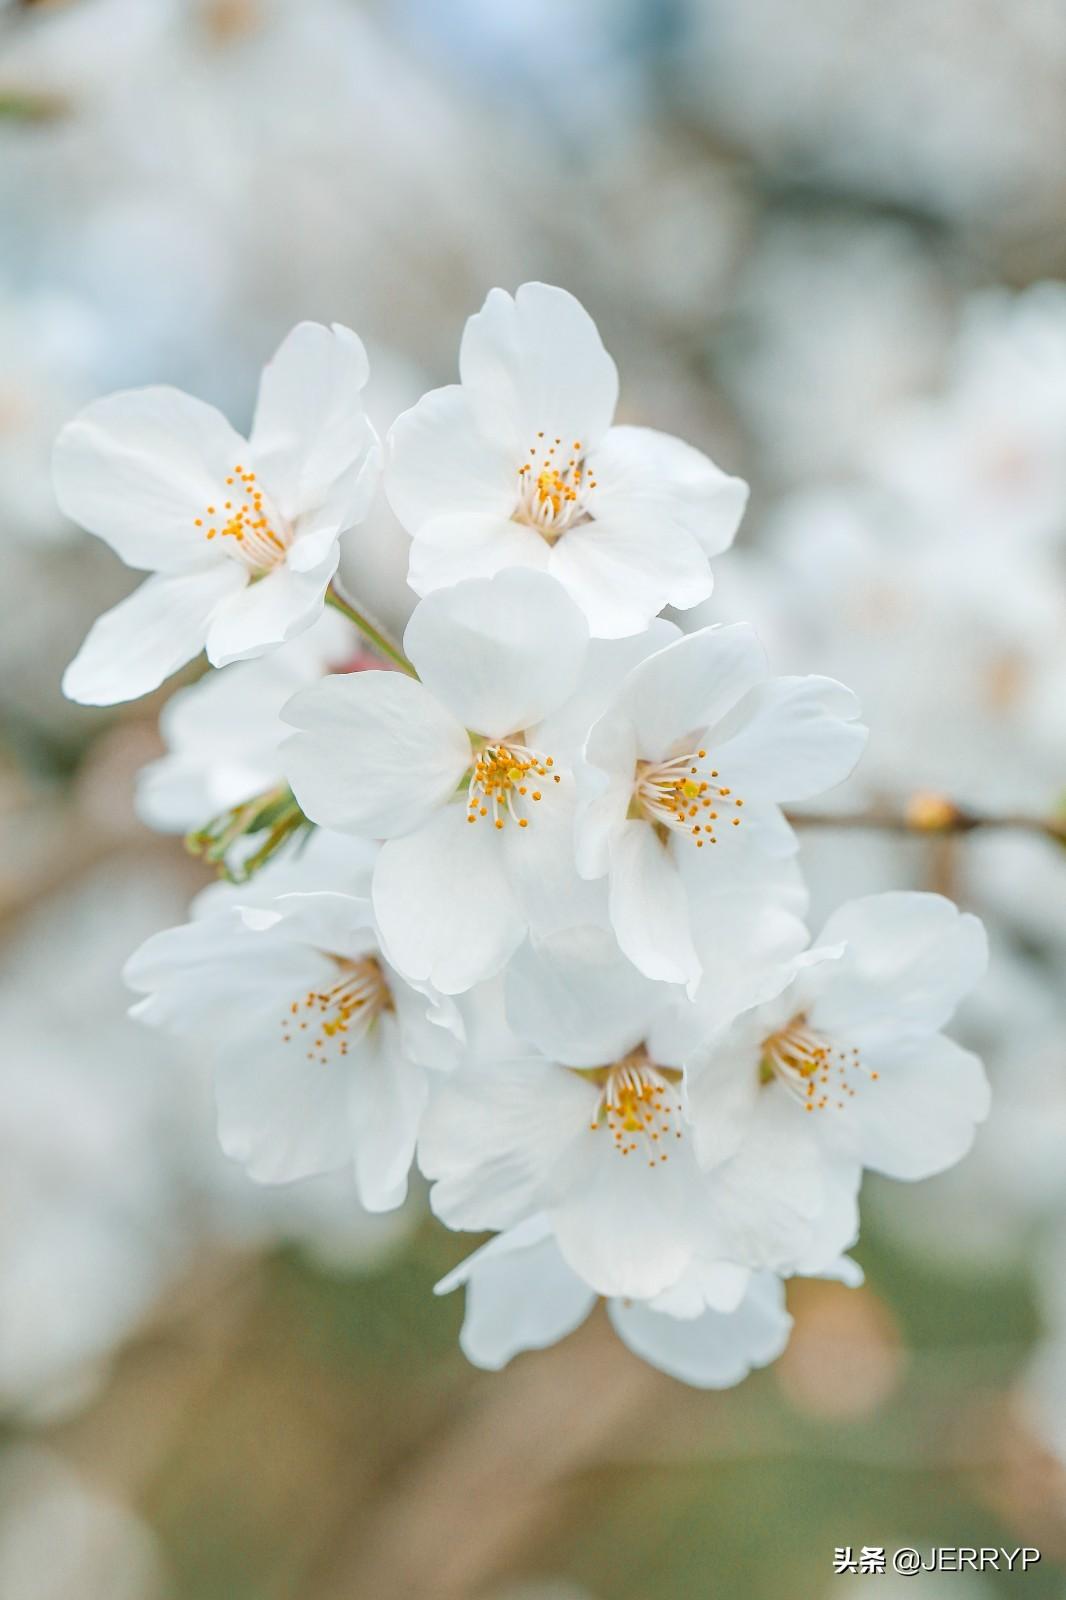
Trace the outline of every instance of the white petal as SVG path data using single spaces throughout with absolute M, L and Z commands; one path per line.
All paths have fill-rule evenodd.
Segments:
M 208 632 L 206 644 L 209 660 L 217 667 L 258 656 L 283 644 L 311 627 L 321 617 L 325 592 L 337 567 L 339 551 L 335 545 L 325 563 L 307 572 L 295 572 L 288 563 L 283 563 L 227 600 L 213 616 Z
M 538 1218 L 495 1239 L 478 1251 L 437 1288 L 439 1293 L 461 1281 L 467 1284 L 465 1317 L 459 1343 L 470 1362 L 488 1370 L 501 1370 L 518 1352 L 544 1348 L 562 1339 L 583 1322 L 594 1304 L 595 1296 L 564 1262 L 552 1237 L 546 1234 L 543 1219 Z M 532 1230 L 535 1236 L 526 1244 L 522 1239 Z
M 433 517 L 422 526 L 411 545 L 408 584 L 417 595 L 426 596 L 438 589 L 470 579 L 487 579 L 509 568 L 524 567 L 544 572 L 549 564 L 550 550 L 543 538 L 530 527 L 503 516 L 470 512 Z
M 281 777 L 265 767 L 258 767 L 235 752 L 231 762 L 222 757 L 219 764 L 205 768 L 200 761 L 168 754 L 151 762 L 137 773 L 136 806 L 138 817 L 149 827 L 159 832 L 184 834 L 207 820 L 271 787 Z
M 277 1016 L 267 1016 L 246 1026 L 240 1039 L 231 1041 L 218 1061 L 215 1080 L 219 1138 L 225 1153 L 242 1164 L 255 1180 L 266 1184 L 287 1182 L 347 1166 L 352 1159 L 352 1137 L 348 1111 L 351 1073 L 336 1062 L 308 1061 L 301 1048 L 281 1041 Z
M 612 639 L 642 632 L 652 618 L 668 603 L 684 610 L 705 600 L 712 591 L 713 582 L 707 559 L 694 539 L 679 526 L 660 526 L 637 510 L 618 507 L 567 531 L 551 549 L 548 568 L 586 615 L 592 636 Z
M 786 1346 L 793 1322 L 784 1307 L 783 1289 L 778 1280 L 767 1275 L 756 1280 L 740 1308 L 731 1313 L 708 1311 L 698 1318 L 684 1320 L 658 1313 L 643 1305 L 611 1303 L 608 1313 L 618 1334 L 633 1352 L 675 1378 L 700 1388 L 726 1388 L 742 1380 L 752 1368 L 763 1366 L 777 1358 Z
M 168 677 L 201 652 L 216 610 L 247 583 L 247 573 L 236 563 L 224 560 L 198 571 L 177 575 L 157 575 L 146 580 L 134 593 L 98 619 L 63 676 L 63 694 L 81 704 L 104 705 L 131 700 L 155 690 Z
M 822 1164 L 822 1203 L 802 1248 L 790 1264 L 792 1271 L 804 1275 L 842 1276 L 843 1281 L 854 1281 L 854 1272 L 841 1268 L 841 1255 L 858 1241 L 859 1233 L 859 1193 L 862 1176 L 861 1167 L 853 1160 L 832 1153 Z
M 988 1081 L 979 1058 L 945 1036 L 912 1037 L 863 1052 L 863 1069 L 878 1072 L 873 1082 L 861 1074 L 851 1074 L 855 1092 L 834 1121 L 829 1110 L 812 1120 L 816 1130 L 865 1166 L 895 1178 L 916 1181 L 942 1171 L 958 1162 L 972 1146 L 977 1125 L 987 1117 L 990 1100 Z
M 142 768 L 137 779 L 137 810 L 142 819 L 158 830 L 184 832 L 234 805 L 279 783 L 282 776 L 278 751 L 283 733 L 279 711 L 297 689 L 317 676 L 302 651 L 282 650 L 258 662 L 209 673 L 195 684 L 170 695 L 160 715 L 160 729 L 168 754 Z
M 637 753 L 636 737 L 632 722 L 619 709 L 611 709 L 594 724 L 585 746 L 585 758 L 579 765 L 575 775 L 578 797 L 575 825 L 575 857 L 579 873 L 590 880 L 608 873 L 612 846 L 624 829 L 636 781 Z
M 384 961 L 386 976 L 390 986 L 404 1055 L 421 1066 L 446 1071 L 458 1064 L 468 1052 L 468 1039 L 463 1014 L 456 1000 L 437 991 L 428 983 L 412 983 Z
M 312 322 L 301 322 L 291 331 L 263 371 L 250 443 L 251 454 L 278 510 L 288 521 L 330 502 L 338 532 L 363 518 L 375 490 L 380 462 L 380 448 L 363 406 L 362 392 L 370 372 L 366 352 L 357 334 L 337 323 L 330 329 Z
M 404 636 L 404 648 L 428 689 L 468 728 L 496 738 L 525 730 L 563 702 L 575 690 L 587 645 L 587 627 L 581 614 L 558 584 L 541 573 L 511 570 L 492 578 L 465 582 L 430 595 L 416 607 Z
M 352 1142 L 347 1113 L 349 1063 L 310 1061 L 295 1034 L 288 1044 L 285 1037 L 297 997 L 330 981 L 336 970 L 330 958 L 305 941 L 313 920 L 325 931 L 344 905 L 345 921 L 365 919 L 364 902 L 328 895 L 293 897 L 290 915 L 276 909 L 236 908 L 155 936 L 128 962 L 125 980 L 148 996 L 133 1010 L 144 1020 L 180 1032 L 198 1034 L 218 1047 L 216 1086 L 222 1147 L 262 1182 L 279 1182 L 337 1168 L 351 1160 Z
M 772 904 L 796 918 L 805 918 L 810 903 L 801 868 L 794 858 L 799 842 L 777 806 L 756 803 L 745 810 L 742 825 L 720 836 L 718 847 L 712 851 L 695 849 L 689 836 L 679 834 L 674 841 L 673 858 L 688 889 L 697 939 L 713 939 L 719 935 L 722 914 L 749 897 L 763 905 Z
M 865 746 L 868 730 L 856 720 L 860 707 L 853 693 L 835 680 L 813 676 L 774 678 L 756 688 L 736 710 L 734 726 L 719 731 L 713 748 L 714 759 L 732 789 L 743 794 L 760 794 L 781 802 L 804 800 L 838 784 L 853 770 Z
M 748 1019 L 743 1018 L 691 1068 L 687 1081 L 689 1111 L 698 1160 L 707 1171 L 735 1155 L 749 1132 L 759 1101 L 759 1042 Z
M 275 926 L 275 936 L 283 936 L 329 954 L 354 959 L 377 953 L 377 940 L 369 896 L 344 891 L 338 883 L 338 888 L 289 890 L 277 894 L 265 909 L 267 914 L 280 919 Z M 260 921 L 259 907 L 246 907 L 241 908 L 245 922 L 254 928 Z
M 616 366 L 604 348 L 594 321 L 572 295 L 559 288 L 533 282 L 521 285 L 513 299 L 502 289 L 491 290 L 481 311 L 467 321 L 460 349 L 460 371 L 464 393 L 482 431 L 511 447 L 515 470 L 542 432 L 552 442 L 557 435 L 570 448 L 579 442 L 583 453 L 595 447 L 611 423 L 617 399 L 618 381 Z
M 419 830 L 384 844 L 375 867 L 372 898 L 383 943 L 390 961 L 411 981 L 427 981 L 443 994 L 461 993 L 500 970 L 527 932 L 523 911 L 505 873 L 502 840 L 487 818 L 469 825 L 464 805 L 452 804 L 441 809 Z
M 61 510 L 74 521 L 105 540 L 130 567 L 167 572 L 198 564 L 208 550 L 203 527 L 195 527 L 195 518 L 205 519 L 207 507 L 226 499 L 225 480 L 249 453 L 247 444 L 215 408 L 169 387 L 123 391 L 95 401 L 64 427 L 57 440 L 53 458 L 54 487 Z
M 741 1304 L 750 1286 L 753 1275 L 751 1269 L 726 1262 L 702 1261 L 697 1259 L 677 1282 L 647 1303 L 651 1309 L 682 1318 L 696 1318 L 708 1309 L 723 1312 L 733 1312 Z
M 464 389 L 454 385 L 429 391 L 416 405 L 398 417 L 389 434 L 385 486 L 390 506 L 407 531 L 415 536 L 430 519 L 455 513 L 466 513 L 502 519 L 509 519 L 518 501 L 518 469 L 521 464 L 491 430 L 480 432 Z
M 461 1070 L 442 1080 L 423 1119 L 418 1148 L 420 1170 L 435 1183 L 430 1200 L 436 1214 L 450 1227 L 463 1229 L 508 1228 L 543 1209 L 544 1196 L 550 1192 L 557 1167 L 575 1142 L 590 1137 L 588 1125 L 600 1093 L 593 1085 L 565 1069 L 539 1059 L 515 1062 L 493 1062 L 481 1070 Z
M 664 1164 L 651 1165 L 640 1148 L 626 1158 L 616 1149 L 608 1127 L 603 1123 L 582 1133 L 580 1146 L 569 1157 L 570 1180 L 556 1201 L 545 1205 L 564 1259 L 597 1293 L 646 1299 L 663 1291 L 685 1272 L 698 1245 L 700 1228 L 699 1190 L 703 1183 L 686 1140 L 677 1141 Z
M 350 1110 L 356 1184 L 361 1204 L 371 1212 L 394 1209 L 406 1199 L 408 1174 L 413 1161 L 420 1120 L 428 1098 L 426 1071 L 406 1058 L 395 1018 L 380 1016 L 364 1049 L 353 1051 Z
M 586 881 L 577 874 L 575 855 L 575 795 L 572 775 L 564 771 L 557 786 L 554 781 L 541 790 L 542 800 L 530 805 L 527 812 L 528 827 L 520 829 L 509 818 L 502 833 L 503 856 L 507 877 L 523 909 L 524 918 L 533 933 L 543 935 L 586 924 L 607 925 L 607 898 L 602 884 Z
M 840 960 L 808 973 L 805 990 L 813 1000 L 812 1018 L 830 1033 L 866 1040 L 916 1029 L 934 1032 L 948 1022 L 962 998 L 971 991 L 987 967 L 987 940 L 981 922 L 972 915 L 960 913 L 951 901 L 934 894 L 901 891 L 862 897 L 839 908 L 829 919 L 817 944 L 846 946 Z
M 700 735 L 728 713 L 744 695 L 767 676 L 765 654 L 753 630 L 746 624 L 710 627 L 680 639 L 645 660 L 630 673 L 620 692 L 618 703 L 634 723 L 640 756 L 650 760 L 661 760 L 674 752 L 680 741 Z
M 702 978 L 694 996 L 696 1004 L 679 1012 L 674 1029 L 675 1047 L 687 1055 L 700 1042 L 729 1024 L 738 1014 L 777 996 L 795 980 L 798 960 L 808 943 L 807 928 L 772 882 L 764 888 L 757 880 L 732 882 L 730 871 L 735 851 L 728 848 L 698 851 L 687 836 L 672 838 L 670 853 L 686 891 L 693 941 L 702 966 Z
M 810 1244 L 826 1204 L 825 1157 L 808 1118 L 777 1084 L 762 1089 L 738 1151 L 708 1176 L 710 1202 L 702 1223 L 703 1249 L 715 1256 L 778 1269 L 790 1269 Z M 850 1236 L 834 1244 L 834 1255 L 851 1242 Z
M 137 781 L 137 812 L 151 827 L 181 833 L 237 804 L 278 785 L 284 778 L 278 750 L 287 731 L 281 721 L 280 711 L 297 690 L 320 680 L 331 655 L 339 660 L 350 648 L 349 625 L 334 611 L 300 639 L 257 660 L 203 675 L 197 683 L 170 696 L 160 714 L 160 731 L 168 754 L 142 768 Z M 342 842 L 342 849 L 358 849 L 351 840 Z
M 656 617 L 644 632 L 619 639 L 590 639 L 575 692 L 537 727 L 537 736 L 544 748 L 565 761 L 575 758 L 583 749 L 591 728 L 601 718 L 619 689 L 627 673 L 641 661 L 681 636 L 676 624 Z
M 240 1031 L 249 1016 L 282 1014 L 283 1002 L 302 987 L 309 988 L 329 970 L 329 964 L 318 952 L 252 931 L 246 925 L 239 910 L 231 909 L 157 933 L 145 941 L 126 963 L 122 978 L 131 989 L 146 997 L 132 1008 L 140 1021 L 180 1034 L 212 1036 Z
M 799 850 L 799 838 L 778 804 L 749 790 L 736 796 L 743 804 L 743 818 L 736 827 L 730 826 L 718 833 L 718 845 L 713 852 L 694 851 L 693 889 L 703 873 L 713 872 L 716 881 L 739 876 L 761 864 L 781 871 L 796 864 L 791 860 Z M 711 754 L 715 758 L 718 754 L 712 745 Z M 722 779 L 731 775 L 722 769 Z
M 192 902 L 191 912 L 194 918 L 215 914 L 218 910 L 253 906 L 270 907 L 279 896 L 292 893 L 314 893 L 330 889 L 368 900 L 372 872 L 379 847 L 372 842 L 316 827 L 298 849 L 275 858 L 262 867 L 248 883 L 238 885 L 219 879 L 202 889 Z
M 470 741 L 465 731 L 422 685 L 401 673 L 370 671 L 330 677 L 293 697 L 282 714 L 285 721 L 301 731 L 282 744 L 282 763 L 302 810 L 317 823 L 372 838 L 392 838 L 418 827 L 453 795 L 470 761 Z
M 553 1237 L 550 1222 L 544 1214 L 536 1213 L 503 1232 L 496 1234 L 466 1257 L 435 1284 L 433 1290 L 435 1295 L 440 1296 L 452 1293 L 457 1288 L 466 1286 L 477 1274 L 484 1263 L 517 1253 L 528 1252 Z
M 702 967 L 692 942 L 686 895 L 667 848 L 660 842 L 650 824 L 637 820 L 625 821 L 612 843 L 610 861 L 609 906 L 611 921 L 622 950 L 645 976 L 670 983 L 696 984 Z
M 327 504 L 301 518 L 296 535 L 285 556 L 285 565 L 292 574 L 305 574 L 323 566 L 336 555 L 332 570 L 336 569 L 340 551 L 340 539 L 347 523 L 340 504 Z
M 588 465 L 599 486 L 597 498 L 598 515 L 608 516 L 616 504 L 643 510 L 647 522 L 668 520 L 692 536 L 707 556 L 715 556 L 730 547 L 748 500 L 748 484 L 723 472 L 703 453 L 675 437 L 645 427 L 621 426 L 611 428 Z
M 548 1057 L 572 1065 L 588 1067 L 619 1059 L 646 1037 L 650 1018 L 664 1004 L 668 991 L 642 977 L 622 955 L 610 934 L 596 927 L 578 927 L 522 947 L 513 958 L 506 975 L 507 1019 L 518 1034 Z
M 839 1282 L 850 1288 L 861 1287 L 865 1281 L 865 1273 L 858 1263 L 848 1256 L 842 1256 L 827 1264 L 819 1275 L 827 1280 Z
M 461 1017 L 463 1038 L 466 1046 L 465 1058 L 468 1063 L 480 1064 L 519 1059 L 527 1054 L 527 1048 L 507 1023 L 504 1000 L 504 983 L 501 974 L 457 997 L 453 1001 Z

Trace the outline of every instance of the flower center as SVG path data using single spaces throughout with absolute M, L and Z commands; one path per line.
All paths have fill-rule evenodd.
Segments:
M 866 1068 L 856 1047 L 839 1046 L 809 1025 L 805 1014 L 800 1014 L 763 1041 L 759 1070 L 760 1081 L 765 1085 L 777 1079 L 808 1111 L 844 1108 L 847 1099 L 857 1093 L 850 1080 L 852 1074 L 862 1074 L 871 1082 L 876 1081 L 880 1074 Z
M 580 1075 L 601 1086 L 601 1094 L 590 1124 L 590 1131 L 597 1132 L 605 1126 L 611 1134 L 615 1150 L 624 1157 L 642 1151 L 651 1168 L 668 1160 L 667 1141 L 682 1138 L 684 1113 L 677 1087 L 681 1080 L 680 1071 L 652 1064 L 643 1046 L 610 1066 L 586 1070 L 576 1069 Z
M 302 1033 L 308 1060 L 327 1064 L 347 1056 L 350 1043 L 364 1038 L 382 1012 L 394 1010 L 392 995 L 379 961 L 372 956 L 356 960 L 331 956 L 339 976 L 332 986 L 309 990 L 302 999 L 292 1001 L 280 1024 L 283 1043 L 299 1043 Z
M 206 541 L 220 540 L 228 555 L 244 564 L 254 575 L 264 575 L 283 561 L 292 539 L 291 529 L 270 505 L 256 481 L 256 474 L 238 463 L 224 482 L 228 497 L 206 507 L 204 515 L 194 519 L 194 525 L 202 530 Z
M 477 753 L 467 786 L 467 819 L 470 824 L 490 816 L 496 829 L 502 830 L 508 817 L 524 830 L 529 824 L 528 811 L 543 799 L 543 785 L 549 780 L 557 784 L 561 781 L 560 775 L 552 771 L 555 760 L 514 741 L 484 745 Z
M 706 842 L 717 843 L 716 827 L 728 822 L 734 828 L 740 825 L 741 818 L 728 812 L 743 808 L 744 800 L 734 796 L 730 787 L 721 785 L 719 770 L 710 765 L 706 750 L 702 748 L 660 763 L 638 762 L 633 798 L 635 809 L 658 827 L 691 834 L 700 849 Z
M 529 459 L 518 468 L 519 496 L 513 519 L 535 528 L 548 543 L 554 543 L 570 526 L 589 519 L 587 495 L 598 486 L 585 465 L 581 440 L 574 440 L 569 452 L 559 437 L 547 442 L 542 430 L 529 450 Z

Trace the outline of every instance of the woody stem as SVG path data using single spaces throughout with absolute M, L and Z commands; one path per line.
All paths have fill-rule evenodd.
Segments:
M 804 812 L 788 813 L 788 822 L 800 829 L 864 829 L 907 835 L 921 835 L 938 837 L 960 835 L 983 829 L 1013 830 L 1039 834 L 1066 846 L 1066 816 L 1042 817 L 1024 813 L 990 814 L 961 807 L 939 796 L 917 795 L 901 806 L 875 805 L 864 811 L 836 813 Z

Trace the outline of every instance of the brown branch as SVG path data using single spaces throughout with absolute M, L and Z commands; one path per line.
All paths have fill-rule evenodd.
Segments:
M 790 812 L 788 821 L 798 829 L 870 830 L 900 834 L 933 837 L 957 836 L 984 829 L 1011 830 L 1038 834 L 1066 846 L 1066 817 L 1042 817 L 1024 813 L 990 814 L 964 809 L 938 794 L 918 793 L 899 806 L 876 804 L 861 812 Z

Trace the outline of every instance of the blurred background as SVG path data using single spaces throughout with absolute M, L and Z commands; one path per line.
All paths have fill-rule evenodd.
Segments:
M 1066 7 L 1061 0 L 518 0 L 0 0 L 0 1600 L 639 1600 L 842 1595 L 871 1580 L 831 1575 L 836 1546 L 1038 1545 L 1044 1560 L 1026 1574 L 878 1579 L 880 1594 L 987 1600 L 1023 1581 L 1033 1597 L 1066 1594 L 1066 853 L 1047 833 L 1066 802 L 1066 285 Z M 103 546 L 62 522 L 51 500 L 47 459 L 56 428 L 90 397 L 116 387 L 170 381 L 248 421 L 260 364 L 300 317 L 350 323 L 372 351 L 371 411 L 382 429 L 427 386 L 452 380 L 462 323 L 493 284 L 562 283 L 588 304 L 622 370 L 622 417 L 680 433 L 753 483 L 752 507 L 698 622 L 750 617 L 781 672 L 829 671 L 859 690 L 872 734 L 868 758 L 831 808 L 878 824 L 840 827 L 824 812 L 802 831 L 817 916 L 853 893 L 904 885 L 941 888 L 988 920 L 995 961 L 961 1031 L 988 1059 L 996 1105 L 972 1156 L 952 1175 L 914 1188 L 871 1181 L 864 1194 L 863 1289 L 805 1281 L 791 1297 L 797 1331 L 778 1365 L 724 1395 L 694 1393 L 636 1362 L 596 1318 L 563 1345 L 490 1376 L 467 1367 L 455 1344 L 462 1306 L 430 1289 L 471 1243 L 429 1223 L 421 1194 L 398 1217 L 365 1217 L 342 1180 L 262 1191 L 216 1152 L 207 1066 L 127 1022 L 119 968 L 143 936 L 182 918 L 203 868 L 135 818 L 135 775 L 159 751 L 162 698 L 95 713 L 63 703 L 58 677 L 92 619 L 135 581 Z M 345 583 L 397 629 L 408 611 L 403 537 L 382 505 L 345 553 Z M 930 794 L 990 819 L 971 833 L 927 838 L 902 826 Z

